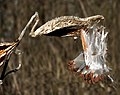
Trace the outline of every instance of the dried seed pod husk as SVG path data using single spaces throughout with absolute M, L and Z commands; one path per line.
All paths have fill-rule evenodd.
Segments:
M 47 22 L 40 27 L 34 32 L 33 31 L 29 34 L 33 37 L 35 37 L 39 35 L 55 36 L 62 37 L 73 36 L 71 37 L 79 36 L 81 31 L 81 29 L 87 30 L 87 29 L 91 27 L 95 24 L 99 23 L 100 21 L 104 19 L 105 18 L 101 15 L 95 15 L 97 16 L 93 16 L 85 18 L 81 18 L 74 16 L 64 16 L 58 17 Z

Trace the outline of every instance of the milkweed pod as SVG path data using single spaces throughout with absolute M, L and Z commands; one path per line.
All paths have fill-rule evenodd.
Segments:
M 58 17 L 47 22 L 40 27 L 35 31 L 32 31 L 35 29 L 32 29 L 31 33 L 29 34 L 33 37 L 35 37 L 39 35 L 55 36 L 62 37 L 66 37 L 73 36 L 71 37 L 78 36 L 79 36 L 81 31 L 81 29 L 85 29 L 86 31 L 86 29 L 91 27 L 95 24 L 99 23 L 100 21 L 104 19 L 105 18 L 101 15 L 97 15 L 93 16 L 84 18 L 80 18 L 75 16 L 64 16 Z

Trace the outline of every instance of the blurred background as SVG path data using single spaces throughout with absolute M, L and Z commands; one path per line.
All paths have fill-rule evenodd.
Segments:
M 107 83 L 102 87 L 98 84 L 94 85 L 90 85 L 85 83 L 77 76 L 68 70 L 67 66 L 67 62 L 75 58 L 82 51 L 81 42 L 80 40 L 73 41 L 73 38 L 46 37 L 44 36 L 33 38 L 32 39 L 29 35 L 32 25 L 30 26 L 25 35 L 18 48 L 22 53 L 21 55 L 13 54 L 11 59 L 9 63 L 8 70 L 15 67 L 20 63 L 22 63 L 22 67 L 17 73 L 7 76 L 4 81 L 3 85 L 0 85 L 0 95 L 120 95 L 120 47 L 119 43 L 120 39 L 120 0 L 0 0 L 0 42 L 10 42 L 15 41 L 21 32 L 24 27 L 27 23 L 36 10 L 39 14 L 40 19 L 38 27 L 40 26 L 49 20 L 59 16 L 67 15 L 72 16 L 70 15 L 81 17 L 85 17 L 94 15 L 99 14 L 103 15 L 105 18 L 105 23 L 106 29 L 109 33 L 108 38 L 108 64 L 106 64 L 112 68 L 111 74 L 114 79 L 116 84 L 114 88 Z

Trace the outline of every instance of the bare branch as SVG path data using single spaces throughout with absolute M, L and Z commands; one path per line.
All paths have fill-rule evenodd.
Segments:
M 39 17 L 37 12 L 36 11 L 35 16 L 36 16 L 35 23 L 33 26 L 29 35 L 34 35 L 34 32 L 35 28 L 37 25 L 39 21 Z
M 22 31 L 20 35 L 17 40 L 18 41 L 16 41 L 12 43 L 11 44 L 7 49 L 6 47 L 6 51 L 4 50 L 6 52 L 5 57 L 3 61 L 3 64 L 5 64 L 3 68 L 3 70 L 0 77 L 0 84 L 2 84 L 2 80 L 8 75 L 13 72 L 15 72 L 19 70 L 21 66 L 21 65 L 20 63 L 18 67 L 14 69 L 9 71 L 9 72 L 6 73 L 6 71 L 10 57 L 11 57 L 11 55 L 16 48 L 18 46 L 24 35 L 26 30 L 30 25 L 34 19 L 34 18 L 38 17 L 38 13 L 36 12 L 31 18 L 25 27 Z M 34 27 L 35 27 L 35 26 L 34 25 Z
M 27 28 L 28 28 L 34 19 L 34 18 L 38 17 L 38 12 L 35 12 L 35 13 L 31 18 L 25 27 L 22 31 L 18 39 L 19 41 L 22 40 L 23 37 Z M 36 24 L 35 22 L 35 25 L 32 27 L 35 28 Z
M 5 74 L 4 78 L 8 75 L 14 72 L 14 73 L 18 71 L 21 67 L 21 64 L 19 64 L 17 68 L 16 66 L 16 68 L 9 71 Z

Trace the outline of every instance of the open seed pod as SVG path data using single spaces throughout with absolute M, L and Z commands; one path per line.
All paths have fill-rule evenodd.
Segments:
M 34 32 L 34 29 L 36 26 L 39 20 L 39 16 L 36 21 L 36 22 L 33 27 L 31 31 L 30 36 L 35 37 L 41 35 L 53 36 L 64 37 L 70 36 L 75 37 L 80 35 L 81 29 L 87 30 L 88 29 L 95 24 L 99 23 L 102 20 L 104 20 L 104 17 L 101 15 L 95 15 L 97 16 L 93 16 L 85 18 L 81 18 L 74 16 L 64 16 L 58 17 L 47 22 L 40 27 L 36 30 Z
M 112 81 L 113 81 L 111 77 L 108 75 L 109 71 L 109 67 L 106 65 L 106 61 L 107 45 L 107 41 L 106 43 L 107 35 L 108 33 L 104 31 L 106 29 L 102 26 L 100 27 L 96 26 L 88 30 L 90 32 L 85 32 L 83 29 L 81 32 L 81 37 L 83 49 L 84 50 L 82 54 L 81 52 L 80 55 L 73 60 L 68 63 L 68 66 L 70 70 L 74 72 L 79 73 L 79 76 L 84 80 L 89 83 L 95 83 L 104 79 L 104 77 L 108 76 L 111 80 Z

